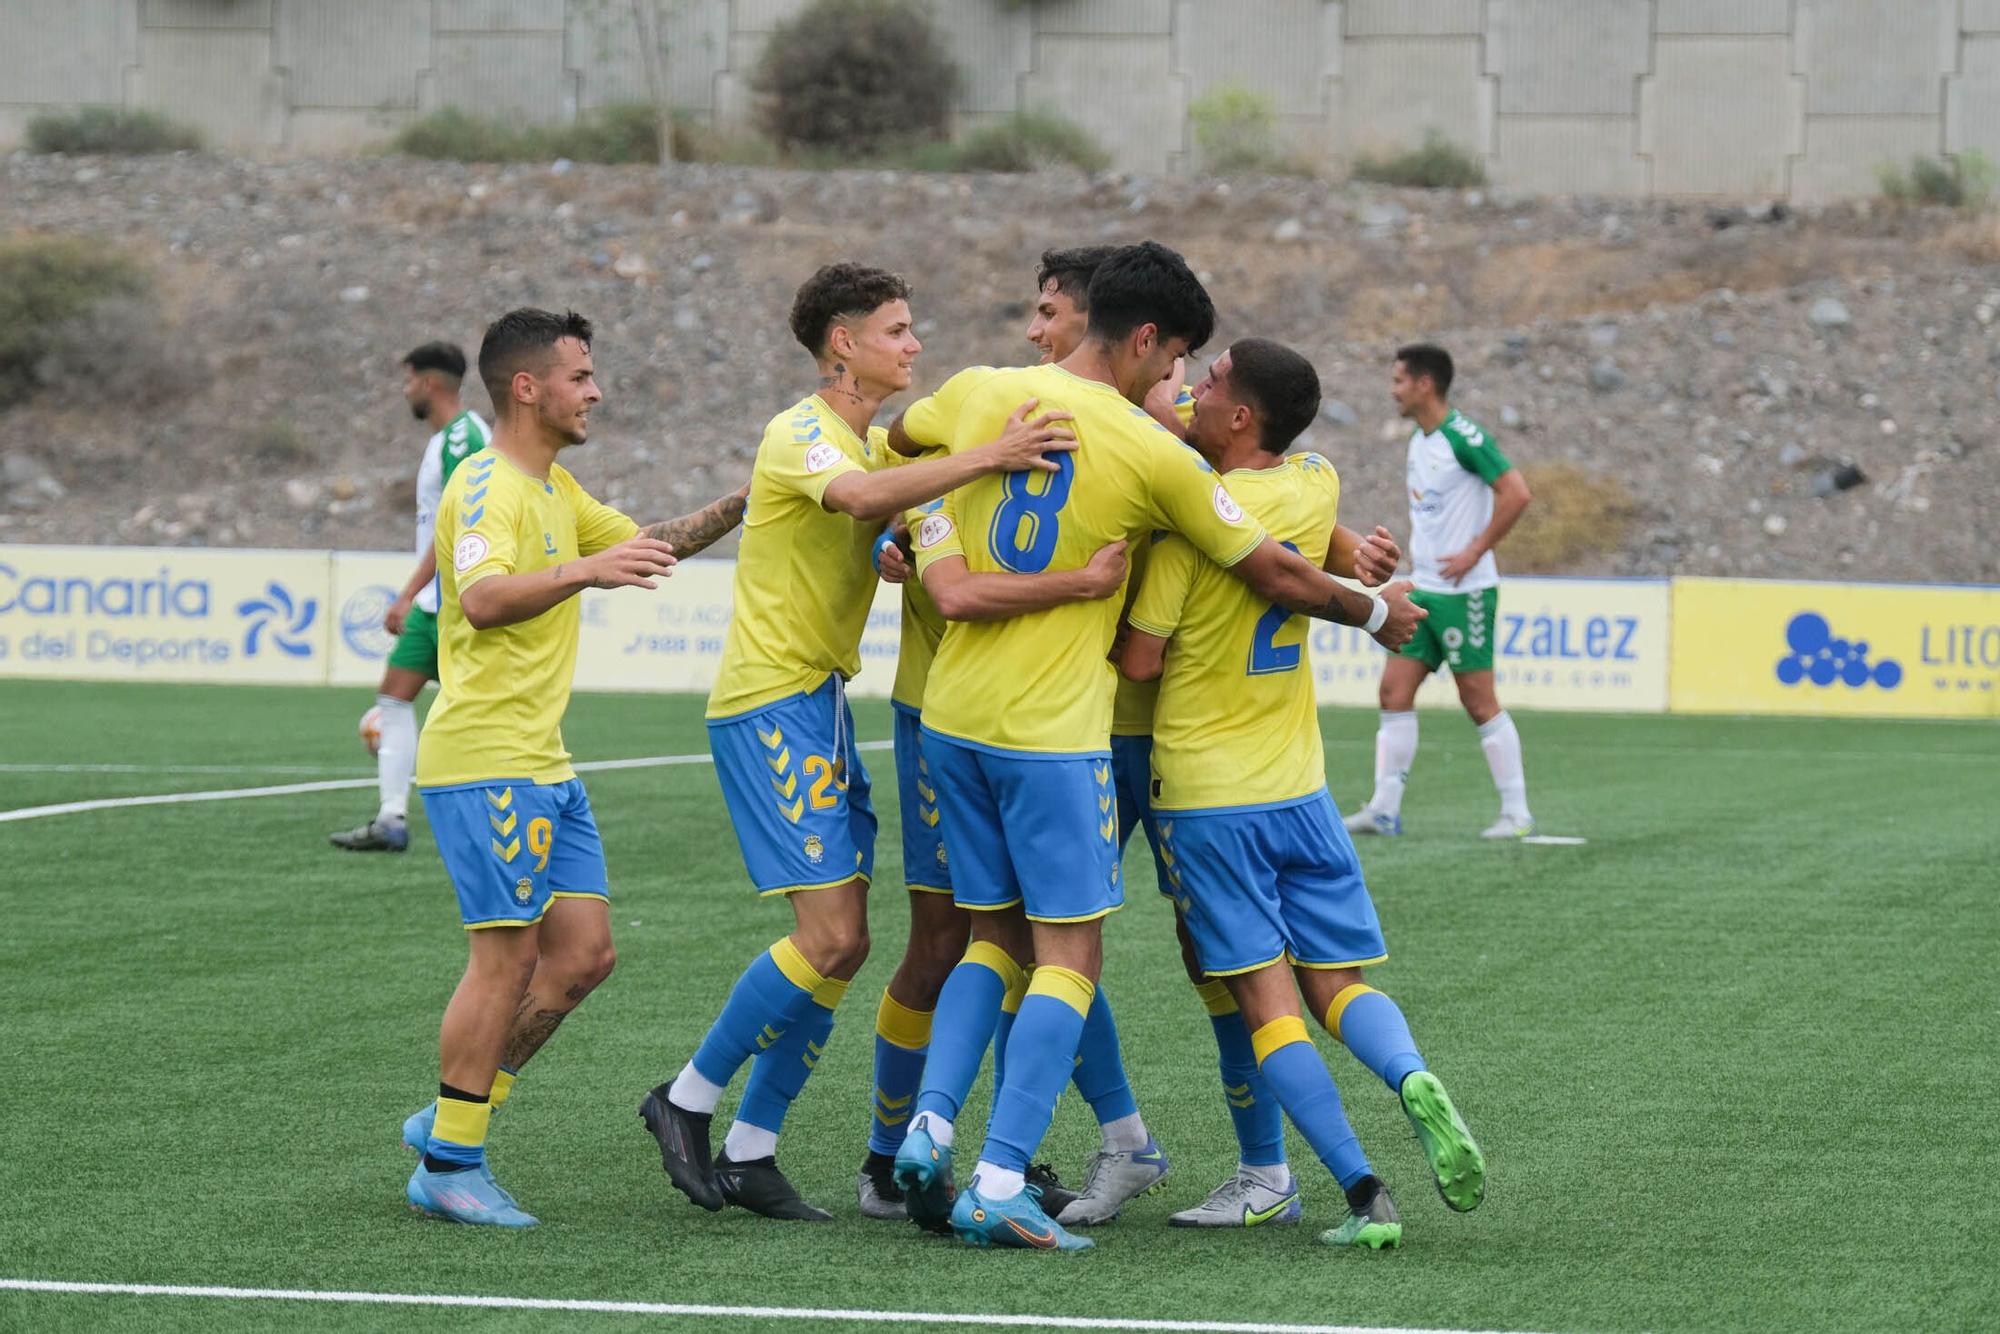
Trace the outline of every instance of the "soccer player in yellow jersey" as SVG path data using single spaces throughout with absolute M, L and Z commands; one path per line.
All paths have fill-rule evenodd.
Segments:
M 968 957 L 995 949 L 1036 965 L 1006 1048 L 1006 1080 L 995 1102 L 984 1155 L 950 1213 L 953 1230 L 971 1244 L 1073 1249 L 1088 1246 L 1043 1213 L 1022 1177 L 1071 1069 L 1100 966 L 1102 918 L 1121 904 L 1108 741 L 1115 674 L 1107 660 L 1119 616 L 1116 604 L 1086 601 L 996 621 L 950 623 L 924 695 L 924 743 L 952 856 L 954 896 L 976 912 Z M 941 602 L 949 585 L 978 573 L 1073 568 L 1105 541 L 1176 530 L 1269 599 L 1301 612 L 1366 627 L 1388 646 L 1403 642 L 1420 616 L 1399 588 L 1378 600 L 1340 585 L 1314 564 L 1278 545 L 1244 514 L 1209 466 L 1149 416 L 1140 403 L 1178 359 L 1207 340 L 1215 316 L 1208 296 L 1180 256 L 1152 242 L 1125 248 L 1098 267 L 1090 285 L 1087 336 L 1063 362 L 998 374 L 969 398 L 956 427 L 954 448 L 989 435 L 1024 395 L 1071 414 L 1076 446 L 1046 478 L 982 479 L 955 492 L 916 538 L 920 575 Z M 935 1019 L 919 1113 L 897 1157 L 897 1180 L 904 1190 L 929 1190 L 950 1171 L 951 1115 L 965 1095 L 933 1075 L 941 1048 L 981 1050 L 991 1038 L 998 1007 L 955 1001 L 948 983 Z
M 1205 971 L 1228 987 L 1248 1025 L 1260 1075 L 1347 1194 L 1348 1218 L 1321 1238 L 1329 1245 L 1399 1246 L 1402 1223 L 1346 1119 L 1334 1081 L 1306 1033 L 1298 993 L 1333 1034 L 1399 1093 L 1449 1207 L 1470 1210 L 1483 1196 L 1484 1160 L 1437 1078 L 1425 1069 L 1399 1008 L 1361 980 L 1361 968 L 1386 958 L 1381 932 L 1351 841 L 1329 797 L 1304 620 L 1282 605 L 1273 606 L 1176 535 L 1158 544 L 1132 611 L 1120 668 L 1130 680 L 1162 680 L 1154 722 L 1153 799 L 1169 884 Z M 1321 455 L 1284 452 L 1319 410 L 1319 378 L 1302 355 L 1269 340 L 1244 339 L 1220 356 L 1199 388 L 1191 439 L 1270 536 L 1317 563 L 1325 559 L 1340 496 L 1336 472 Z M 1232 1201 L 1246 1213 L 1298 1217 L 1301 1207 L 1288 1171 L 1280 1181 L 1246 1174 Z
M 749 964 L 697 1051 L 677 1076 L 648 1092 L 640 1107 L 673 1184 L 704 1209 L 733 1204 L 776 1218 L 824 1220 L 831 1216 L 802 1199 L 774 1162 L 778 1130 L 831 1032 L 835 1008 L 868 953 L 866 902 L 876 831 L 869 776 L 856 751 L 844 683 L 860 668 L 859 643 L 877 583 L 870 556 L 884 521 L 978 477 L 1025 469 L 1056 470 L 1049 458 L 1074 447 L 1062 428 L 1017 402 L 979 447 L 930 460 L 901 463 L 872 421 L 882 401 L 910 385 L 910 365 L 922 346 L 912 333 L 907 284 L 883 270 L 845 263 L 823 267 L 797 291 L 791 330 L 820 366 L 821 389 L 771 419 L 757 452 L 734 584 L 734 610 L 707 715 L 712 753 L 747 868 L 760 894 L 787 899 L 796 928 Z M 1028 591 L 996 578 L 1002 611 L 1049 604 L 1060 597 L 1107 596 L 1123 581 L 1122 556 L 1113 551 L 1110 570 L 1066 570 Z M 752 1056 L 758 1058 L 719 1157 L 711 1157 L 710 1120 L 726 1086 Z
M 422 1154 L 405 1194 L 415 1209 L 461 1222 L 521 1227 L 535 1224 L 485 1168 L 484 1145 L 490 1112 L 509 1095 L 516 1073 L 613 967 L 607 875 L 598 829 L 561 737 L 578 645 L 578 593 L 585 588 L 656 587 L 655 578 L 735 527 L 744 510 L 741 491 L 691 515 L 645 528 L 588 495 L 556 460 L 562 450 L 585 442 L 590 410 L 602 398 L 593 374 L 590 324 L 579 316 L 522 308 L 489 326 L 479 353 L 479 371 L 498 413 L 491 444 L 454 473 L 441 498 L 434 539 L 440 578 L 440 696 L 420 736 L 416 780 L 469 937 L 469 964 L 445 1011 L 440 1037 L 441 1082 L 437 1101 L 406 1120 L 403 1139 Z

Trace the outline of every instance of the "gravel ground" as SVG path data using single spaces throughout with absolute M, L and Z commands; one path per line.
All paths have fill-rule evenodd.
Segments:
M 400 402 L 398 357 L 418 341 L 449 336 L 474 351 L 484 322 L 514 304 L 570 305 L 594 319 L 605 403 L 572 467 L 592 490 L 644 519 L 684 510 L 743 480 L 763 423 L 812 385 L 812 368 L 784 327 L 792 289 L 818 263 L 846 256 L 896 267 L 916 286 L 920 388 L 969 363 L 1021 361 L 1035 258 L 1046 245 L 1154 237 L 1184 250 L 1209 284 L 1224 318 L 1215 346 L 1252 332 L 1293 342 L 1318 364 L 1329 403 L 1308 440 L 1341 467 L 1348 520 L 1404 530 L 1402 438 L 1385 390 L 1393 346 L 1418 336 L 1443 341 L 1461 361 L 1457 402 L 1551 489 L 1585 478 L 1626 494 L 1600 524 L 1587 511 L 1544 563 L 1569 573 L 1742 575 L 2000 582 L 2000 448 L 1996 448 L 2000 228 L 1991 217 L 1860 204 L 1803 212 L 1767 205 L 1520 199 L 1493 192 L 1400 192 L 1292 180 L 1184 181 L 1113 176 L 955 177 L 876 172 L 802 173 L 741 168 L 475 167 L 387 158 L 269 163 L 210 156 L 82 160 L 19 154 L 0 162 L 0 229 L 89 234 L 152 265 L 158 299 L 109 307 L 54 344 L 38 368 L 44 389 L 0 414 L 0 541 L 400 549 L 423 435 Z

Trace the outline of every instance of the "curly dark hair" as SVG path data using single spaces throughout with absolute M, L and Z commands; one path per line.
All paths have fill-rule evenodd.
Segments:
M 1093 245 L 1072 248 L 1046 250 L 1042 256 L 1036 282 L 1038 292 L 1054 279 L 1058 292 L 1070 297 L 1080 309 L 1087 311 L 1089 284 L 1097 268 L 1119 249 L 1111 245 Z
M 824 353 L 832 325 L 844 319 L 863 318 L 888 302 L 909 299 L 911 289 L 901 276 L 879 269 L 844 261 L 822 267 L 798 289 L 790 315 L 790 326 L 797 340 L 816 358 Z
M 496 320 L 485 330 L 478 356 L 479 374 L 497 412 L 504 413 L 511 400 L 512 376 L 523 370 L 539 373 L 549 364 L 555 344 L 563 338 L 575 338 L 588 349 L 593 333 L 589 320 L 571 310 L 560 314 L 536 308 L 517 308 Z
M 1200 349 L 1213 334 L 1215 309 L 1203 286 L 1178 252 L 1153 241 L 1123 247 L 1099 265 L 1090 280 L 1088 292 L 1088 332 L 1092 337 L 1117 341 L 1143 324 L 1155 324 L 1162 338 L 1186 337 L 1189 351 Z

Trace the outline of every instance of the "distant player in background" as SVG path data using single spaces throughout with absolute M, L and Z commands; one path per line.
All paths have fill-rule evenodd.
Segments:
M 1160 824 L 1166 879 L 1205 973 L 1241 1008 L 1263 1096 L 1276 1098 L 1344 1189 L 1349 1217 L 1321 1238 L 1329 1245 L 1380 1247 L 1401 1244 L 1401 1221 L 1345 1117 L 1339 1094 L 1303 1025 L 1299 991 L 1334 1035 L 1399 1094 L 1451 1208 L 1471 1209 L 1483 1192 L 1484 1161 L 1436 1078 L 1426 1072 L 1398 1007 L 1362 982 L 1360 969 L 1387 956 L 1354 850 L 1328 794 L 1305 619 L 1273 606 L 1174 534 L 1157 545 L 1130 616 L 1120 669 L 1134 680 L 1161 680 L 1152 746 L 1153 818 Z M 1338 505 L 1339 477 L 1323 456 L 1284 451 L 1319 412 L 1319 381 L 1309 361 L 1268 339 L 1244 339 L 1218 358 L 1198 391 L 1191 440 L 1270 535 L 1315 562 L 1327 559 Z M 1236 1178 L 1176 1223 L 1217 1226 L 1296 1222 L 1302 1214 L 1297 1186 L 1283 1160 L 1256 1162 L 1246 1156 Z
M 1519 733 L 1496 697 L 1493 667 L 1499 579 L 1493 551 L 1530 503 L 1529 486 L 1484 429 L 1448 405 L 1447 396 L 1455 374 L 1452 359 L 1443 348 L 1418 343 L 1397 350 L 1390 389 L 1402 416 L 1415 422 L 1407 459 L 1414 591 L 1410 599 L 1431 613 L 1408 642 L 1386 661 L 1380 685 L 1374 792 L 1367 804 L 1346 818 L 1346 829 L 1355 834 L 1400 835 L 1400 808 L 1419 739 L 1415 697 L 1426 676 L 1448 664 L 1464 708 L 1475 724 L 1501 801 L 1501 816 L 1481 833 L 1487 839 L 1521 838 L 1533 833 Z
M 389 654 L 372 713 L 376 716 L 379 807 L 375 818 L 357 828 L 328 836 L 331 843 L 346 850 L 402 852 L 409 846 L 406 819 L 409 789 L 415 773 L 418 732 L 413 704 L 427 681 L 438 679 L 438 587 L 434 540 L 435 517 L 444 486 L 459 463 L 485 447 L 491 434 L 485 421 L 461 404 L 460 389 L 467 358 L 458 346 L 442 341 L 423 344 L 404 357 L 404 397 L 413 415 L 432 429 L 416 478 L 416 568 L 385 616 L 384 627 L 397 638 Z
M 468 962 L 441 1023 L 439 1098 L 404 1121 L 403 1141 L 422 1155 L 405 1194 L 419 1212 L 467 1223 L 526 1228 L 536 1223 L 497 1182 L 485 1163 L 490 1113 L 508 1098 L 520 1069 L 613 968 L 606 863 L 587 795 L 575 774 L 559 728 L 571 694 L 581 621 L 577 594 L 586 588 L 653 587 L 681 555 L 694 555 L 735 527 L 745 512 L 741 490 L 696 513 L 645 528 L 589 496 L 556 460 L 561 451 L 585 442 L 590 411 L 598 402 L 588 322 L 576 315 L 521 308 L 486 330 L 478 365 L 500 420 L 489 450 L 457 473 L 445 490 L 435 540 L 441 560 L 441 695 L 422 732 L 417 773 L 428 819 L 458 900 L 468 943 Z

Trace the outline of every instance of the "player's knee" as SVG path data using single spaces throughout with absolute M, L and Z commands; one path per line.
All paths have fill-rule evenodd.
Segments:
M 616 964 L 616 949 L 608 939 L 586 955 L 576 984 L 588 990 L 594 989 L 608 979 Z
M 852 977 L 865 961 L 870 950 L 871 941 L 865 920 L 828 921 L 817 925 L 806 939 L 793 938 L 816 970 L 828 977 Z

